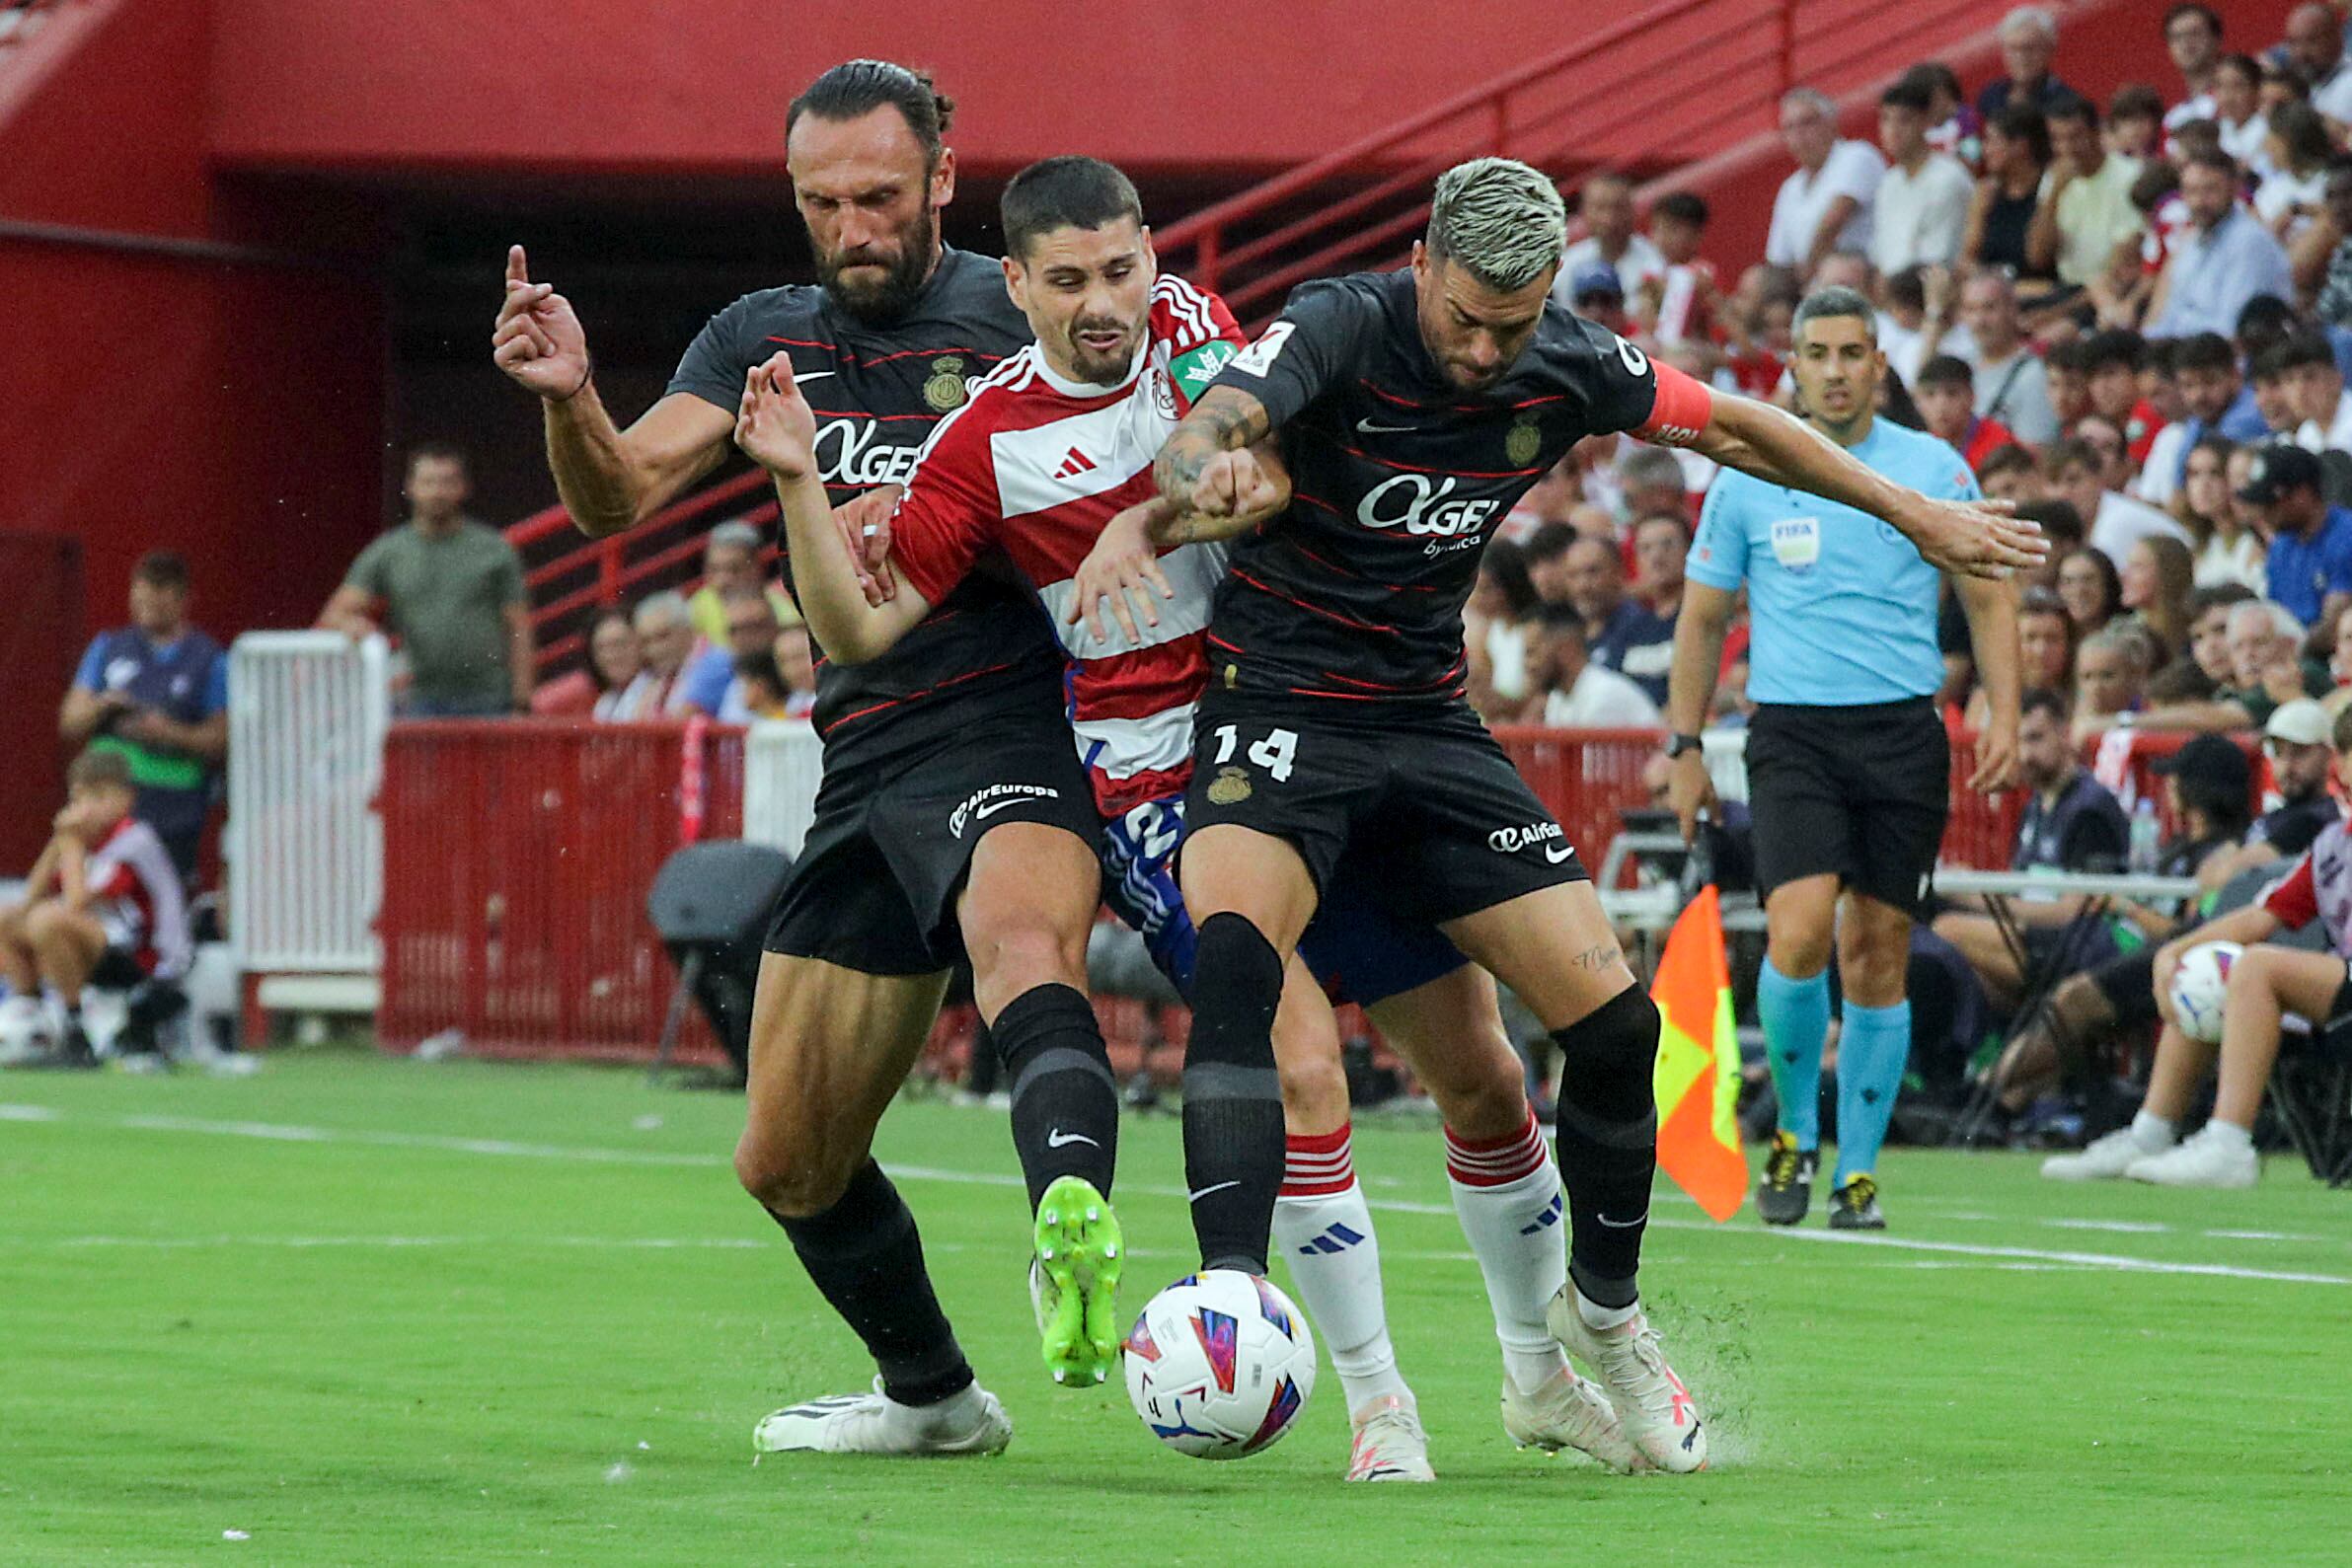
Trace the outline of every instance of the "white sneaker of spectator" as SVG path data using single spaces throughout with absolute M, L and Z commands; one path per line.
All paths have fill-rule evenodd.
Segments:
M 2040 1168 L 2044 1178 L 2071 1181 L 2122 1178 L 2136 1161 L 2164 1153 L 2178 1141 L 2173 1122 L 2142 1112 L 2127 1126 L 2108 1133 L 2076 1154 L 2056 1156 L 2045 1160 Z
M 2169 1186 L 2223 1188 L 2247 1188 L 2255 1185 L 2259 1175 L 2259 1159 L 2247 1130 L 2212 1120 L 2195 1135 L 2169 1151 L 2135 1161 L 2125 1172 L 2128 1179 Z
M 46 1011 L 38 998 L 19 995 L 0 1001 L 0 1066 L 11 1065 L 39 1054 L 53 1038 Z

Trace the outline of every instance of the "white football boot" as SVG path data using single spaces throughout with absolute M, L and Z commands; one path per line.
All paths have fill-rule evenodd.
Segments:
M 2260 1157 L 2244 1135 L 2235 1129 L 2224 1132 L 2212 1122 L 2170 1150 L 2137 1158 L 2124 1173 L 2128 1179 L 2166 1186 L 2239 1189 L 2253 1187 L 2259 1178 Z
M 1011 1441 L 1012 1426 L 998 1399 L 975 1382 L 945 1401 L 926 1406 L 905 1406 L 885 1396 L 878 1377 L 871 1393 L 820 1398 L 779 1410 L 759 1421 L 753 1436 L 755 1455 L 799 1452 L 912 1456 L 1001 1454 Z
M 2133 1163 L 2165 1152 L 2162 1148 L 2151 1148 L 2137 1137 L 2132 1127 L 2128 1125 L 2103 1135 L 2076 1154 L 2054 1156 L 2043 1161 L 2039 1171 L 2046 1178 L 2067 1181 L 2081 1181 L 2122 1178 Z
M 1583 1322 L 1572 1283 L 1555 1294 L 1547 1311 L 1548 1328 L 1564 1349 L 1585 1363 L 1613 1406 L 1626 1438 L 1658 1469 L 1682 1474 L 1704 1468 L 1708 1449 L 1702 1416 L 1686 1385 L 1665 1361 L 1658 1336 L 1638 1308 L 1627 1322 L 1606 1330 L 1594 1330 Z
M 1501 1394 L 1501 1417 L 1507 1435 L 1522 1449 L 1537 1449 L 1551 1454 L 1569 1448 L 1584 1453 L 1615 1471 L 1633 1472 L 1654 1467 L 1627 1436 L 1611 1402 L 1598 1386 L 1564 1367 L 1532 1395 L 1520 1392 L 1515 1382 L 1506 1377 Z
M 1416 1403 L 1408 1396 L 1387 1395 L 1375 1401 L 1352 1420 L 1353 1434 L 1350 1460 L 1344 1479 L 1351 1482 L 1431 1482 L 1436 1478 L 1427 1456 L 1427 1438 L 1418 1419 Z

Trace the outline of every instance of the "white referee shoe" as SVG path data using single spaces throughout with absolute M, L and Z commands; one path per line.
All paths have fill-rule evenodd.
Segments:
M 1631 1472 L 1653 1468 L 1644 1455 L 1629 1440 L 1610 1400 L 1594 1383 L 1577 1376 L 1572 1369 L 1563 1368 L 1532 1394 L 1522 1393 L 1507 1376 L 1501 1394 L 1501 1419 L 1507 1435 L 1518 1447 L 1555 1453 L 1567 1448 L 1582 1452 L 1617 1472 Z
M 1706 1466 L 1707 1442 L 1701 1414 L 1686 1386 L 1665 1360 L 1657 1334 L 1637 1307 L 1628 1322 L 1600 1331 L 1584 1323 L 1572 1283 L 1555 1294 L 1547 1312 L 1548 1328 L 1564 1349 L 1587 1365 L 1615 1410 L 1626 1437 L 1653 1466 L 1672 1473 L 1688 1473 Z
M 2253 1187 L 2259 1179 L 2260 1159 L 2245 1132 L 2209 1121 L 2198 1133 L 2169 1150 L 2135 1160 L 2124 1173 L 2128 1179 L 2166 1186 L 2240 1189 Z
M 755 1455 L 797 1452 L 912 1456 L 1001 1454 L 1011 1441 L 1013 1428 L 999 1400 L 975 1382 L 945 1401 L 926 1406 L 907 1406 L 888 1398 L 877 1377 L 872 1393 L 820 1398 L 773 1412 L 758 1423 L 753 1436 Z

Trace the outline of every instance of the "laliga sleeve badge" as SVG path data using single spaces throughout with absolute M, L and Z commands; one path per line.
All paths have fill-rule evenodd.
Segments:
M 1531 464 L 1537 456 L 1541 446 L 1541 433 L 1534 414 L 1523 414 L 1512 425 L 1506 438 L 1506 458 L 1511 465 L 1523 468 Z
M 934 360 L 931 377 L 924 384 L 923 395 L 928 406 L 940 412 L 951 411 L 967 401 L 968 393 L 963 376 L 963 361 L 959 355 L 946 355 Z
M 1206 791 L 1208 800 L 1214 805 L 1225 806 L 1236 804 L 1248 799 L 1252 793 L 1252 787 L 1247 772 L 1238 766 L 1228 766 L 1219 770 Z

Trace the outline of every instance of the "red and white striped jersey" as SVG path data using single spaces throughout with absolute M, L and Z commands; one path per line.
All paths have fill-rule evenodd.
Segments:
M 1070 717 L 1101 810 L 1109 815 L 1182 788 L 1190 769 L 1193 708 L 1207 680 L 1204 638 L 1212 594 L 1226 567 L 1223 546 L 1194 543 L 1164 554 L 1160 562 L 1174 592 L 1135 644 L 1105 616 L 1105 637 L 1059 623 L 1073 600 L 1073 576 L 1112 515 L 1155 494 L 1151 463 L 1174 426 L 1246 339 L 1221 299 L 1166 274 L 1153 285 L 1147 335 L 1125 379 L 1111 388 L 1070 381 L 1056 374 L 1033 343 L 978 383 L 969 402 L 939 424 L 923 449 L 893 521 L 893 557 L 902 575 L 928 602 L 942 603 L 985 551 L 999 546 L 1040 593 L 1070 658 Z
M 131 956 L 147 974 L 160 978 L 177 978 L 187 970 L 191 956 L 183 886 L 170 855 L 151 827 L 136 817 L 124 817 L 86 858 L 85 880 L 91 899 L 90 911 L 106 933 L 109 945 Z

